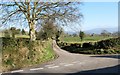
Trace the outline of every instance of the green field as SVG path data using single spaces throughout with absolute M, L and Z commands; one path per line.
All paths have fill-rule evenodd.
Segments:
M 0 33 L 0 37 L 3 37 L 3 33 Z
M 83 41 L 80 41 L 82 40 L 78 37 L 66 36 L 68 37 L 60 38 L 60 41 L 72 43 L 76 43 L 83 42 L 88 42 L 93 41 L 91 42 L 103 40 L 110 38 L 113 38 L 111 37 L 98 36 L 91 36 L 93 37 L 88 36 L 83 39 Z
M 101 36 L 97 37 L 99 36 L 92 37 L 88 37 L 84 38 L 84 41 L 80 42 L 82 41 L 78 38 L 80 37 L 74 37 L 68 36 L 70 37 L 60 38 L 62 39 L 58 42 L 58 46 L 62 48 L 64 50 L 68 51 L 72 53 L 89 54 L 120 54 L 120 38 L 118 37 L 103 37 Z
M 15 35 L 15 38 L 30 38 L 30 36 L 28 35 Z
M 25 35 L 17 34 L 16 33 L 15 38 L 30 38 L 30 36 L 29 35 Z M 4 33 L 0 33 L 0 37 L 5 37 L 5 34 Z M 12 37 L 12 35 L 9 36 Z

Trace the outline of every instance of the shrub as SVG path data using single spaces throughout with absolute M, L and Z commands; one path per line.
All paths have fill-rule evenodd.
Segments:
M 93 46 L 91 42 L 87 43 L 83 43 L 83 46 L 81 47 L 86 48 L 92 48 Z
M 48 47 L 48 45 L 47 42 L 48 42 L 50 41 L 45 42 L 44 44 L 43 42 L 36 40 L 38 41 L 30 41 L 30 39 L 26 38 L 10 38 L 2 37 L 4 38 L 0 38 L 1 39 L 2 39 L 3 46 L 2 49 L 2 54 L 3 52 L 2 57 L 3 63 L 1 64 L 3 64 L 2 68 L 3 66 L 3 71 L 7 70 L 11 70 L 20 68 L 28 66 L 35 64 L 36 64 L 47 61 L 50 59 L 52 59 L 54 57 L 54 53 L 53 55 L 52 50 L 51 51 L 47 50 L 44 49 Z M 42 58 L 44 57 L 48 59 L 46 59 Z M 50 47 L 52 48 L 52 46 L 49 46 Z M 49 59 L 48 57 L 49 55 Z
M 93 43 L 91 42 L 87 43 L 83 43 L 81 48 L 81 44 L 75 43 L 62 43 L 64 42 L 59 43 L 59 45 L 61 48 L 66 50 L 70 52 L 77 53 L 92 54 L 109 54 L 116 53 L 120 53 L 120 49 L 119 51 L 120 47 L 116 47 L 116 46 L 120 46 L 120 38 L 110 38 L 112 39 L 103 40 Z M 72 45 L 69 45 L 70 44 Z M 116 49 L 113 49 L 114 48 Z
M 82 41 L 85 36 L 85 33 L 82 31 L 80 31 L 79 34 L 79 36 L 81 40 Z

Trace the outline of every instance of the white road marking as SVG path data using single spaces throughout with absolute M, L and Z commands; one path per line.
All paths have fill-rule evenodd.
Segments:
M 45 65 L 45 67 L 49 67 L 54 65 L 56 64 L 52 64 L 48 65 Z
M 63 65 L 66 66 L 70 66 L 74 64 L 65 64 L 67 65 Z
M 2 75 L 2 73 L 0 73 L 0 75 Z
M 30 69 L 31 71 L 38 70 L 45 69 L 43 68 L 33 68 L 35 69 Z
M 60 66 L 53 66 L 51 67 L 47 67 L 50 68 L 56 68 Z
M 84 64 L 82 63 L 77 63 L 80 64 Z
M 60 63 L 60 65 L 64 65 L 68 63 Z
M 74 63 L 80 63 L 80 61 L 73 61 L 75 62 L 71 62 Z
M 24 71 L 22 70 L 14 70 L 16 71 L 11 71 L 11 73 L 22 72 Z

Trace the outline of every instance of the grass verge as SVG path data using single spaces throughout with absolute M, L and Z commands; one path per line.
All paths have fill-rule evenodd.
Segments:
M 13 38 L 15 39 L 11 38 L 2 38 L 3 40 L 2 56 L 2 68 L 1 68 L 3 72 L 8 71 L 15 70 L 13 69 L 18 69 L 26 67 L 32 66 L 43 63 L 44 62 L 50 61 L 51 60 L 55 58 L 55 54 L 53 50 L 52 49 L 52 40 L 47 41 L 43 41 L 45 42 L 39 40 L 32 42 L 28 40 L 30 39 L 20 39 L 22 38 L 17 39 Z

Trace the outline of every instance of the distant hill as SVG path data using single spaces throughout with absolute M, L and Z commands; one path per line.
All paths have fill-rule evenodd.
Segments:
M 96 33 L 94 34 L 99 34 L 104 30 L 105 30 L 111 33 L 116 32 L 118 32 L 118 28 L 116 27 L 114 28 L 99 28 L 88 30 L 84 31 L 85 33 L 89 34 Z M 65 31 L 65 33 L 72 34 L 77 33 L 78 34 L 80 32 L 70 31 Z
M 105 30 L 111 33 L 119 31 L 118 30 L 117 26 L 116 28 L 98 28 L 90 30 L 85 31 L 85 33 L 92 34 L 92 33 L 99 34 L 104 30 Z

